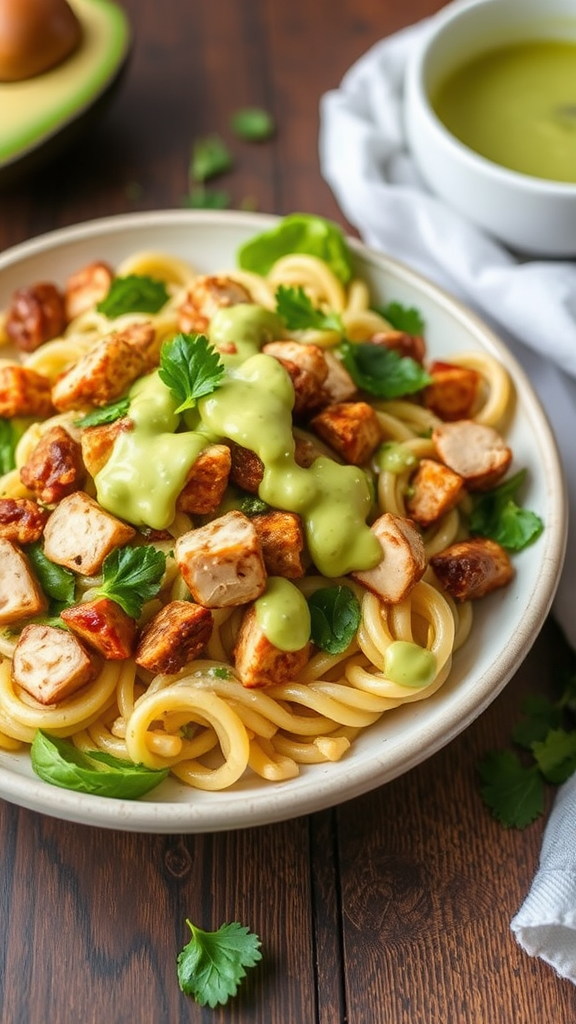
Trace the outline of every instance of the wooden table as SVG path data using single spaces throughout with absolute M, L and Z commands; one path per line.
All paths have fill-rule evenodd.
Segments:
M 479 797 L 476 764 L 486 750 L 507 745 L 523 694 L 552 687 L 555 657 L 566 649 L 555 625 L 548 622 L 517 676 L 480 719 L 429 761 L 369 795 L 313 816 L 247 831 L 200 836 L 155 836 L 106 831 L 59 821 L 0 802 L 2 853 L 0 873 L 0 1020 L 5 1024 L 152 1024 L 215 1020 L 294 1024 L 576 1024 L 576 990 L 544 964 L 525 955 L 510 934 L 510 920 L 524 898 L 537 865 L 544 820 L 522 831 L 505 830 L 489 816 Z M 263 212 L 309 211 L 344 221 L 318 169 L 318 100 L 374 42 L 440 7 L 438 0 L 221 0 L 123 0 L 136 32 L 133 56 L 120 95 L 89 141 L 0 194 L 0 249 L 61 225 L 133 209 L 179 207 L 187 190 L 192 138 L 227 129 L 229 113 L 243 105 L 263 105 L 276 115 L 278 130 L 274 141 L 260 145 L 234 143 L 236 169 L 223 181 L 236 207 L 251 196 Z M 175 972 L 176 954 L 187 939 L 186 916 L 207 929 L 236 918 L 261 935 L 264 963 L 249 975 L 238 997 L 220 1011 L 203 1010 L 180 993 Z

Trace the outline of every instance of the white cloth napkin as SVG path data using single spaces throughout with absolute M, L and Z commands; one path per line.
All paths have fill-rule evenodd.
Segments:
M 544 405 L 556 435 L 566 475 L 571 516 L 567 555 L 553 610 L 570 644 L 576 648 L 576 618 L 572 593 L 576 576 L 576 313 L 576 263 L 568 261 L 522 261 L 427 191 L 406 148 L 403 121 L 403 78 L 409 54 L 430 28 L 432 17 L 377 43 L 347 72 L 339 88 L 326 94 L 321 100 L 319 149 L 321 170 L 345 216 L 369 246 L 394 255 L 464 301 L 497 331 L 527 371 Z M 512 923 L 513 933 L 526 951 L 549 962 L 560 975 L 576 983 L 576 774 L 559 791 L 546 830 L 538 869 L 529 894 Z

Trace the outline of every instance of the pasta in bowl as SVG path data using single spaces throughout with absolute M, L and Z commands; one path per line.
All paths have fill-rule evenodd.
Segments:
M 0 791 L 6 798 L 66 818 L 113 827 L 155 831 L 198 831 L 249 826 L 319 809 L 383 783 L 438 750 L 488 705 L 524 657 L 551 603 L 564 543 L 563 487 L 554 443 L 538 401 L 508 352 L 468 311 L 392 259 L 369 252 L 320 218 L 173 211 L 120 217 L 71 228 L 25 244 L 0 258 L 3 351 L 0 366 L 0 408 L 7 454 L 0 483 L 0 656 Z M 494 510 L 505 503 L 519 509 L 507 534 Z

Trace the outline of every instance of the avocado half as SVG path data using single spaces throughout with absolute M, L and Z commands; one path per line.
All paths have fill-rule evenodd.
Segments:
M 58 65 L 41 74 L 23 81 L 0 83 L 0 185 L 6 185 L 39 162 L 55 154 L 88 126 L 107 104 L 120 80 L 130 52 L 131 32 L 126 13 L 112 0 L 67 0 L 82 24 L 82 36 L 78 48 Z

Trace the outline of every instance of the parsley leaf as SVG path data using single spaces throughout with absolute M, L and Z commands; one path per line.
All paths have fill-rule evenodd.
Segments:
M 205 932 L 187 920 L 186 922 L 193 936 L 179 954 L 177 960 L 177 971 L 180 988 L 185 994 L 190 996 L 201 1006 L 209 1005 L 213 1009 L 219 1004 L 226 1004 L 230 996 L 235 996 L 240 982 L 246 975 L 245 967 L 253 967 L 263 958 L 260 949 L 261 943 L 259 937 L 237 922 L 223 924 L 216 932 Z
M 413 336 L 419 336 L 424 333 L 425 325 L 424 321 L 419 311 L 414 307 L 408 307 L 404 306 L 398 302 L 392 302 L 383 306 L 375 306 L 374 309 L 396 329 L 402 331 Z
M 537 765 L 523 766 L 516 754 L 511 751 L 493 751 L 486 755 L 479 766 L 481 781 L 481 792 L 484 800 L 496 819 L 506 827 L 523 828 L 541 815 L 544 809 L 544 784 Z
M 472 511 L 469 521 L 470 533 L 490 538 L 509 550 L 518 551 L 532 543 L 542 532 L 544 527 L 541 518 L 534 513 L 519 506 L 514 499 L 526 476 L 526 470 L 521 470 L 497 487 L 474 497 Z
M 97 303 L 96 309 L 111 319 L 130 312 L 139 312 L 156 313 L 165 305 L 169 297 L 166 285 L 164 281 L 143 275 L 132 274 L 122 277 L 115 277 L 105 298 Z
M 338 654 L 346 650 L 355 636 L 361 620 L 361 608 L 355 593 L 348 587 L 339 585 L 317 589 L 308 599 L 311 618 L 311 639 L 316 646 L 331 654 Z
M 151 545 L 135 546 L 127 546 L 115 549 L 105 557 L 102 567 L 102 583 L 98 589 L 98 593 L 107 597 L 119 604 L 130 617 L 137 619 L 141 616 L 143 604 L 154 597 L 159 591 L 165 571 L 166 561 L 165 554 Z
M 308 329 L 329 330 L 342 334 L 343 326 L 340 314 L 333 312 L 325 312 L 319 308 L 314 306 L 302 287 L 292 287 L 280 285 L 276 292 L 276 311 L 283 320 L 289 330 L 304 330 Z
M 73 572 L 49 560 L 45 555 L 41 544 L 37 542 L 26 547 L 26 553 L 43 592 L 50 600 L 50 612 L 54 615 L 64 608 L 69 607 L 75 603 L 75 586 L 76 578 Z
M 407 356 L 400 356 L 396 351 L 389 349 L 385 346 L 368 343 L 353 344 L 346 341 L 340 347 L 343 363 L 359 388 L 371 394 L 384 399 L 392 399 L 418 392 L 431 382 L 431 378 L 419 362 Z
M 233 169 L 233 162 L 232 157 L 224 140 L 217 133 L 195 140 L 193 145 L 189 172 L 190 180 L 199 183 Z
M 236 111 L 230 118 L 230 126 L 233 132 L 240 138 L 246 141 L 263 141 L 271 138 L 275 130 L 275 124 L 272 115 L 262 108 L 251 107 Z
M 116 757 L 102 751 L 82 752 L 71 743 L 38 730 L 31 745 L 31 762 L 34 772 L 46 782 L 63 788 L 105 797 L 123 799 L 137 799 L 161 783 L 168 776 L 168 769 L 154 770 Z
M 220 384 L 225 369 L 218 353 L 203 334 L 192 335 L 180 333 L 161 347 L 159 377 L 180 401 L 176 413 L 192 408 L 196 405 L 198 399 L 212 393 Z
M 74 422 L 76 427 L 83 428 L 98 425 L 109 424 L 126 415 L 128 411 L 130 402 L 129 397 L 124 397 L 115 402 L 109 404 L 92 410 L 84 416 Z

